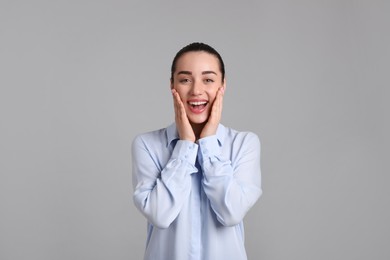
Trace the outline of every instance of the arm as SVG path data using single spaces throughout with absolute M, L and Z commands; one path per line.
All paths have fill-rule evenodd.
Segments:
M 136 206 L 153 225 L 160 228 L 168 228 L 181 211 L 183 205 L 188 198 L 191 188 L 191 178 L 190 174 L 198 171 L 195 164 L 198 147 L 194 142 L 195 136 L 187 117 L 184 107 L 179 95 L 176 90 L 172 88 L 172 93 L 174 106 L 176 126 L 181 140 L 178 140 L 171 155 L 171 157 L 165 167 L 161 165 L 150 151 L 141 136 L 135 139 L 132 146 L 133 164 L 134 201 Z
M 136 206 L 148 220 L 153 225 L 160 228 L 168 228 L 177 216 L 188 197 L 191 189 L 191 178 L 190 174 L 196 172 L 195 161 L 198 147 L 194 142 L 180 140 L 178 141 L 166 166 L 161 170 L 147 147 L 142 137 L 138 137 L 133 141 L 132 148 L 132 163 L 134 194 L 133 198 Z
M 199 140 L 199 148 L 201 152 L 200 161 L 204 176 L 203 181 L 203 186 L 212 208 L 221 224 L 228 226 L 236 225 L 242 221 L 245 215 L 261 195 L 260 150 L 260 142 L 257 136 L 252 133 L 248 133 L 239 140 L 235 140 L 242 142 L 233 152 L 236 156 L 234 165 L 226 158 L 221 155 L 223 147 L 219 147 L 216 136 L 210 136 Z

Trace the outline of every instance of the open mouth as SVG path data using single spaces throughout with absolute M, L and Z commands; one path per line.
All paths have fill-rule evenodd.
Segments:
M 188 103 L 190 107 L 191 111 L 196 112 L 202 112 L 204 110 L 208 103 L 207 101 L 190 101 L 192 102 L 188 102 Z

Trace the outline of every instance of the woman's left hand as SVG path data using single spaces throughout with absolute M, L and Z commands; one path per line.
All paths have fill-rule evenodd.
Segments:
M 219 124 L 221 120 L 223 103 L 223 97 L 225 89 L 224 85 L 218 89 L 215 100 L 214 100 L 213 104 L 209 118 L 200 135 L 200 139 L 208 136 L 215 135 Z

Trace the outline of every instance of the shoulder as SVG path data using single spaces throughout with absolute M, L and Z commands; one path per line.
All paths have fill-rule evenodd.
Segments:
M 236 162 L 244 158 L 259 158 L 261 149 L 260 139 L 256 133 L 249 131 L 239 131 L 225 126 L 225 136 L 223 144 L 224 148 L 228 153 L 233 163 L 238 163 Z
M 229 142 L 229 141 L 233 143 L 239 143 L 243 144 L 250 143 L 256 145 L 260 145 L 260 139 L 258 135 L 256 133 L 248 131 L 239 131 L 235 129 L 229 127 L 225 127 L 225 140 Z
M 132 142 L 132 146 L 135 147 L 147 147 L 154 146 L 159 144 L 163 144 L 167 142 L 167 136 L 166 134 L 167 128 L 162 128 L 160 129 L 143 133 L 139 134 L 135 136 Z

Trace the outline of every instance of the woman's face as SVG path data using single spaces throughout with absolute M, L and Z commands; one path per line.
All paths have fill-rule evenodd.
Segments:
M 211 111 L 212 106 L 217 92 L 220 87 L 225 87 L 225 79 L 222 80 L 222 75 L 220 70 L 218 58 L 213 55 L 203 51 L 194 51 L 185 53 L 177 60 L 176 67 L 173 77 L 173 83 L 171 83 L 171 88 L 174 88 L 178 93 L 184 105 L 187 116 L 190 122 L 194 124 L 201 124 L 206 123 Z

